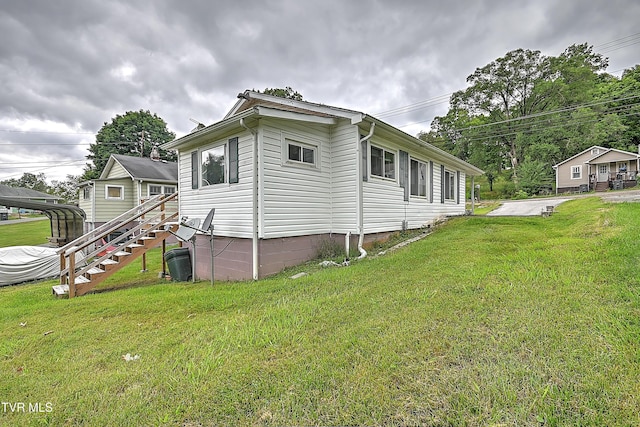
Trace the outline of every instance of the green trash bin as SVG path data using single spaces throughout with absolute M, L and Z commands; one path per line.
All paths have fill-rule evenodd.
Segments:
M 172 281 L 190 281 L 192 278 L 192 268 L 190 256 L 190 252 L 188 248 L 177 248 L 166 252 L 164 257 L 167 264 Z

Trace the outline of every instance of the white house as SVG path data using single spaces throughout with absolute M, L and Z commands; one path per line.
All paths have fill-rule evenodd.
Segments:
M 361 254 L 366 253 L 362 247 L 366 242 L 406 228 L 417 228 L 430 224 L 439 217 L 465 214 L 465 179 L 484 173 L 480 169 L 364 113 L 330 106 L 275 97 L 247 90 L 238 96 L 239 100 L 222 120 L 163 145 L 164 149 L 178 150 L 179 156 L 179 208 L 181 216 L 203 219 L 214 208 L 214 274 L 216 279 L 257 279 L 313 258 L 321 242 L 330 239 L 359 248 Z M 197 235 L 196 276 L 201 279 L 210 278 L 211 256 L 208 235 Z

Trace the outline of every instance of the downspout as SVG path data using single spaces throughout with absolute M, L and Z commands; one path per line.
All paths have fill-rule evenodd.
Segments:
M 356 259 L 362 259 L 366 257 L 368 253 L 363 249 L 364 231 L 363 200 L 363 182 L 362 159 L 363 153 L 361 152 L 362 148 L 362 143 L 368 141 L 373 135 L 375 127 L 375 122 L 372 122 L 370 128 L 369 134 L 359 140 L 357 147 L 357 154 L 358 158 L 357 163 L 361 167 L 357 168 L 360 172 L 358 178 L 358 198 L 357 202 L 358 228 L 359 235 L 358 244 L 358 249 L 360 256 Z
M 244 118 L 240 118 L 240 126 L 249 131 L 254 137 L 252 154 L 253 158 L 252 195 L 252 274 L 253 280 L 258 280 L 259 272 L 259 261 L 258 256 L 259 252 L 258 247 L 259 236 L 258 229 L 259 222 L 258 213 L 258 177 L 259 173 L 258 164 L 258 132 L 255 130 L 248 127 L 244 122 Z

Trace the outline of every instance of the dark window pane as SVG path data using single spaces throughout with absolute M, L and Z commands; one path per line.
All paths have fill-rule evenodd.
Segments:
M 383 150 L 372 146 L 371 149 L 371 174 L 377 176 L 384 177 L 383 170 L 384 166 L 383 157 Z

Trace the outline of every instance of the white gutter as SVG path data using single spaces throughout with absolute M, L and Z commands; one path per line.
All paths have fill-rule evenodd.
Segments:
M 363 173 L 362 168 L 362 159 L 363 154 L 361 151 L 362 143 L 368 141 L 373 135 L 375 127 L 375 122 L 372 122 L 370 128 L 369 134 L 358 140 L 357 149 L 357 166 L 358 175 L 357 179 L 358 183 L 357 202 L 357 222 L 359 235 L 358 248 L 360 255 L 357 259 L 362 259 L 366 257 L 368 253 L 363 249 L 364 231 L 363 204 L 363 181 L 362 177 Z
M 244 122 L 244 118 L 240 118 L 239 125 L 247 130 L 252 134 L 254 138 L 252 154 L 253 158 L 252 195 L 252 276 L 254 280 L 258 280 L 259 272 L 259 250 L 258 252 L 259 232 L 258 227 L 259 223 L 258 200 L 258 178 L 259 174 L 258 161 L 258 132 L 254 129 L 249 128 Z

